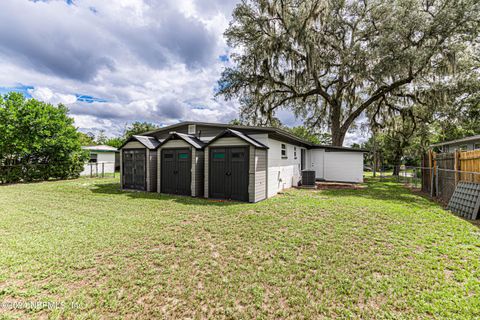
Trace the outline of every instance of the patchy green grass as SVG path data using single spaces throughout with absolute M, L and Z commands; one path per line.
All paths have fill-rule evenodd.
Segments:
M 0 312 L 0 318 L 148 318 L 290 318 L 463 319 L 480 318 L 480 228 L 445 211 L 439 206 L 393 183 L 370 180 L 364 190 L 291 190 L 259 204 L 232 203 L 143 193 L 120 192 L 115 179 L 79 179 L 77 180 L 5 186 L 0 188 L 0 302 L 50 302 L 63 303 L 60 308 L 31 308 L 10 310 L 4 305 Z

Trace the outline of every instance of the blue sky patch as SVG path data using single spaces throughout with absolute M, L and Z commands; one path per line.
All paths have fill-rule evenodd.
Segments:
M 27 98 L 32 98 L 31 93 L 30 95 L 29 90 L 31 90 L 35 88 L 33 86 L 19 85 L 20 86 L 10 87 L 0 87 L 0 93 L 1 95 L 6 94 L 10 92 L 16 92 L 21 93 Z
M 106 99 L 98 98 L 91 96 L 87 95 L 83 95 L 77 94 L 76 93 L 77 101 L 89 103 L 100 102 L 108 102 L 108 100 Z
M 221 62 L 229 62 L 229 58 L 227 54 L 223 54 L 225 55 L 221 55 L 218 57 Z

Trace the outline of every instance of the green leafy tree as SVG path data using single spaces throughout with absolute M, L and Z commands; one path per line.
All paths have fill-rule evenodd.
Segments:
M 9 93 L 0 98 L 0 181 L 5 182 L 13 182 L 77 177 L 82 169 L 85 159 L 85 154 L 81 149 L 81 141 L 80 136 L 73 124 L 73 119 L 68 116 L 68 109 L 62 105 L 55 106 L 32 99 L 27 99 L 20 93 Z
M 473 135 L 480 134 L 480 58 L 476 66 L 471 67 L 478 71 L 474 77 L 469 77 L 462 72 L 457 73 L 456 77 L 457 81 L 451 86 L 441 88 L 442 92 L 444 96 L 441 101 L 436 101 L 432 99 L 427 100 L 435 103 L 440 106 L 439 110 L 435 114 L 436 133 L 431 142 L 437 142 L 457 139 Z
M 477 112 L 480 99 L 480 76 L 478 72 L 480 68 L 480 61 L 476 55 L 472 55 L 470 51 L 475 51 L 475 45 L 466 49 L 466 53 L 459 52 L 454 63 L 445 66 L 445 72 L 435 77 L 421 79 L 416 81 L 417 89 L 405 88 L 397 91 L 394 95 L 387 96 L 366 111 L 371 122 L 370 129 L 378 135 L 376 140 L 373 136 L 370 144 L 373 161 L 380 158 L 388 164 L 394 166 L 394 173 L 397 174 L 400 162 L 407 165 L 419 165 L 430 145 L 435 142 L 459 138 L 475 134 L 480 131 L 480 119 Z
M 100 130 L 95 139 L 95 142 L 100 145 L 105 145 L 109 138 L 106 136 L 105 131 L 106 130 L 102 130 L 104 129 Z
M 124 138 L 125 140 L 129 138 L 134 135 L 142 134 L 147 132 L 155 130 L 159 128 L 159 126 L 155 124 L 147 122 L 138 122 L 138 121 L 130 124 L 126 129 L 124 133 Z
M 289 131 L 296 136 L 312 143 L 317 144 L 325 144 L 327 145 L 331 144 L 331 135 L 327 133 L 316 133 L 303 126 L 295 126 L 297 127 L 287 128 L 285 129 Z
M 93 133 L 89 132 L 88 133 L 78 132 L 81 146 L 85 146 L 96 145 L 95 139 L 95 135 Z
M 236 66 L 225 69 L 219 82 L 220 94 L 229 99 L 238 98 L 242 106 L 242 117 L 251 122 L 263 124 L 271 122 L 278 108 L 289 109 L 310 128 L 330 129 L 333 145 L 342 145 L 346 134 L 360 116 L 370 108 L 387 108 L 386 98 L 415 93 L 425 82 L 439 75 L 449 75 L 459 53 L 477 55 L 477 50 L 467 50 L 478 37 L 480 4 L 479 0 L 438 0 L 434 1 L 406 0 L 341 1 L 335 0 L 245 0 L 237 6 L 233 13 L 233 20 L 225 33 L 228 44 L 232 47 L 241 49 L 231 56 Z
M 239 119 L 234 119 L 230 121 L 229 124 L 232 125 L 243 125 L 242 121 Z
M 125 140 L 123 138 L 119 137 L 114 137 L 106 140 L 104 144 L 110 146 L 117 148 L 118 148 L 123 144 Z

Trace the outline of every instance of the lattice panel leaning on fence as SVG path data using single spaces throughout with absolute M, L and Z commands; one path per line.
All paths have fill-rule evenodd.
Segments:
M 468 182 L 459 182 L 450 200 L 447 208 L 452 211 L 465 218 L 474 220 L 478 218 L 479 214 L 480 204 L 480 184 L 476 183 Z

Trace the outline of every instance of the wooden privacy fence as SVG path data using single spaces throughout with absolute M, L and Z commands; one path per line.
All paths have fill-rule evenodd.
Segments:
M 458 158 L 459 166 L 461 171 L 470 172 L 480 172 L 480 150 L 472 150 L 474 151 L 459 152 Z M 472 175 L 465 173 L 460 173 L 460 180 L 464 181 L 472 178 Z M 473 175 L 473 179 L 470 182 L 480 183 L 480 175 Z
M 480 150 L 475 150 L 471 151 L 456 151 L 453 153 L 436 153 L 432 151 L 425 155 L 422 161 L 422 190 L 447 202 L 453 194 L 457 185 L 460 181 L 465 182 L 469 182 L 480 183 Z

